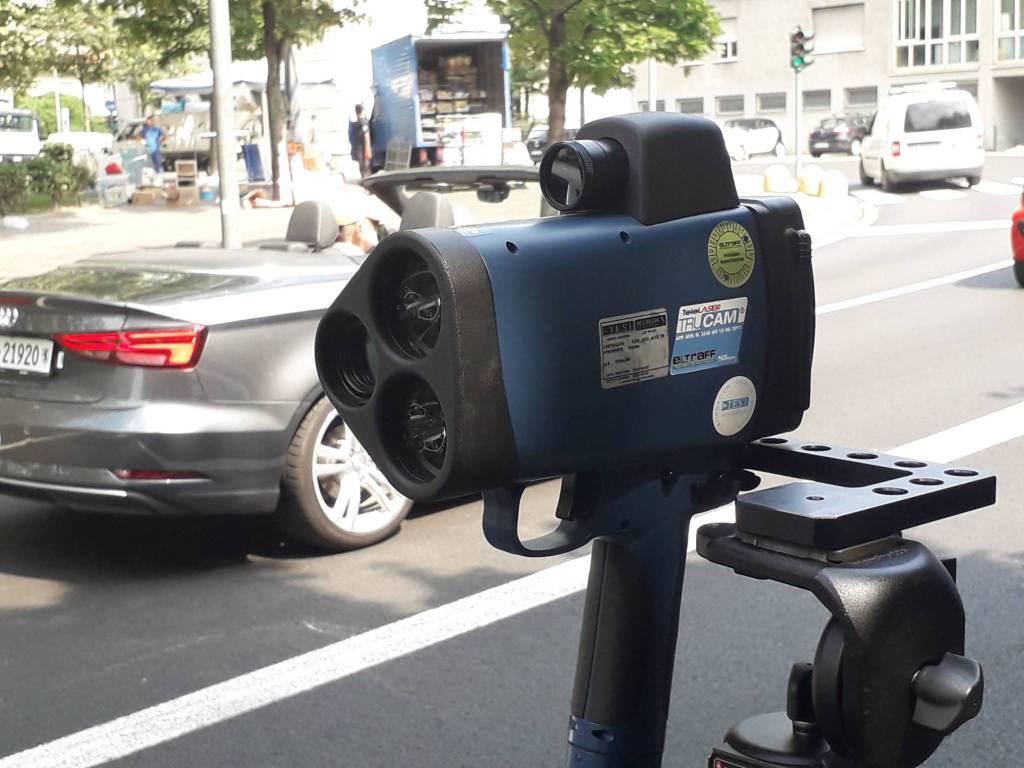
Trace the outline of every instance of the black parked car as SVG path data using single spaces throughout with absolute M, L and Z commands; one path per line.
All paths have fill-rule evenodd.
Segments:
M 526 143 L 531 159 L 536 163 L 538 163 L 549 143 L 549 130 L 547 126 L 540 125 L 532 128 L 527 136 Z M 574 139 L 577 132 L 577 129 L 563 129 L 563 140 L 570 140 Z
M 373 544 L 397 530 L 412 504 L 388 483 L 323 395 L 314 367 L 313 340 L 320 317 L 363 260 L 331 247 L 339 230 L 331 208 L 313 202 L 296 207 L 284 241 L 230 250 L 197 244 L 90 258 L 37 275 L 0 281 L 0 495 L 25 496 L 77 509 L 137 514 L 276 514 L 286 530 L 299 540 L 338 551 Z M 376 174 L 372 191 L 400 216 L 402 229 L 454 224 L 453 204 L 431 188 L 448 193 L 463 210 L 475 207 L 497 219 L 536 216 L 539 210 L 535 167 L 439 168 Z M 520 203 L 513 212 L 496 202 Z
M 863 139 L 867 132 L 869 118 L 865 116 L 854 115 L 850 116 L 838 116 L 823 119 L 811 133 L 809 139 L 809 150 L 811 155 L 816 158 L 825 153 L 841 152 L 856 156 L 860 154 Z

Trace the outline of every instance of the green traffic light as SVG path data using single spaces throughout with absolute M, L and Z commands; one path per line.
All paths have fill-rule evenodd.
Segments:
M 800 57 L 793 57 L 792 62 L 792 66 L 795 68 L 801 68 L 804 64 L 804 59 Z

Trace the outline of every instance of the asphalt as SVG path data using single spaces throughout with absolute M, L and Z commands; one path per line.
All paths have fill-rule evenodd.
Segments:
M 396 537 L 370 550 L 318 557 L 284 543 L 267 520 L 176 520 L 80 515 L 21 502 L 9 503 L 0 516 L 0 754 L 15 753 L 449 602 L 554 564 L 515 558 L 489 549 L 480 532 L 481 503 L 419 509 Z M 124 766 L 511 766 L 563 764 L 565 719 L 582 607 L 581 592 L 324 686 L 116 760 Z M 1024 320 L 1024 297 L 1006 269 L 819 317 L 812 405 L 799 434 L 864 449 L 887 449 L 1024 401 L 1024 365 L 1016 332 Z M 731 724 L 751 714 L 782 708 L 789 666 L 810 658 L 826 615 L 808 594 L 774 584 L 748 580 L 689 556 L 665 765 L 696 766 Z M 987 687 L 984 714 L 948 740 L 927 765 L 933 768 L 1021 764 L 1024 718 L 1024 524 L 1016 513 L 1024 499 L 1019 437 L 961 460 L 999 474 L 998 505 L 913 531 L 943 556 L 956 555 L 968 621 L 968 650 L 985 665 Z M 815 253 L 819 305 L 999 262 L 1010 257 L 1006 230 L 851 236 Z M 1009 219 L 1013 196 L 942 186 L 964 197 L 933 200 L 934 187 L 908 189 L 878 208 L 876 226 Z M 1024 174 L 1024 158 L 990 158 L 985 179 L 1004 184 Z M 552 502 L 552 488 L 539 488 L 530 504 L 539 519 Z M 822 158 L 850 175 L 857 195 L 855 160 Z

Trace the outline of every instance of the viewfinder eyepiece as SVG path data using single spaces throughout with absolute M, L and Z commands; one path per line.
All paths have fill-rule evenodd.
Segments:
M 539 170 L 541 191 L 551 207 L 564 212 L 594 210 L 609 206 L 623 191 L 628 175 L 628 160 L 625 152 L 618 142 L 610 139 L 557 142 L 549 147 L 542 158 Z

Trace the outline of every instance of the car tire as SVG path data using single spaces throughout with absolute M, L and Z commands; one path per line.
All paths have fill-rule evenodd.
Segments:
M 393 535 L 400 527 L 414 502 L 399 494 L 385 479 L 326 398 L 320 398 L 307 413 L 294 435 L 289 446 L 282 482 L 282 494 L 278 512 L 279 523 L 289 536 L 302 543 L 325 550 L 346 551 L 375 544 Z
M 866 187 L 873 186 L 875 183 L 874 179 L 867 174 L 864 166 L 863 157 L 859 163 L 858 169 L 861 185 Z
M 816 159 L 821 157 L 822 153 L 820 152 L 810 152 L 811 156 Z
M 882 190 L 889 193 L 896 192 L 898 189 L 898 184 L 886 170 L 884 164 L 881 165 L 881 175 L 880 182 Z
M 973 187 L 980 183 L 982 179 L 980 176 L 970 176 L 966 178 L 969 187 Z
M 773 153 L 775 156 L 780 158 L 785 156 L 786 152 L 785 146 L 781 140 L 778 141 L 773 149 Z
M 1020 287 L 1024 288 L 1024 262 L 1015 260 L 1013 266 L 1014 275 L 1017 282 Z
M 861 154 L 862 144 L 861 140 L 857 139 L 853 139 L 850 144 L 849 153 L 852 156 L 858 156 Z

